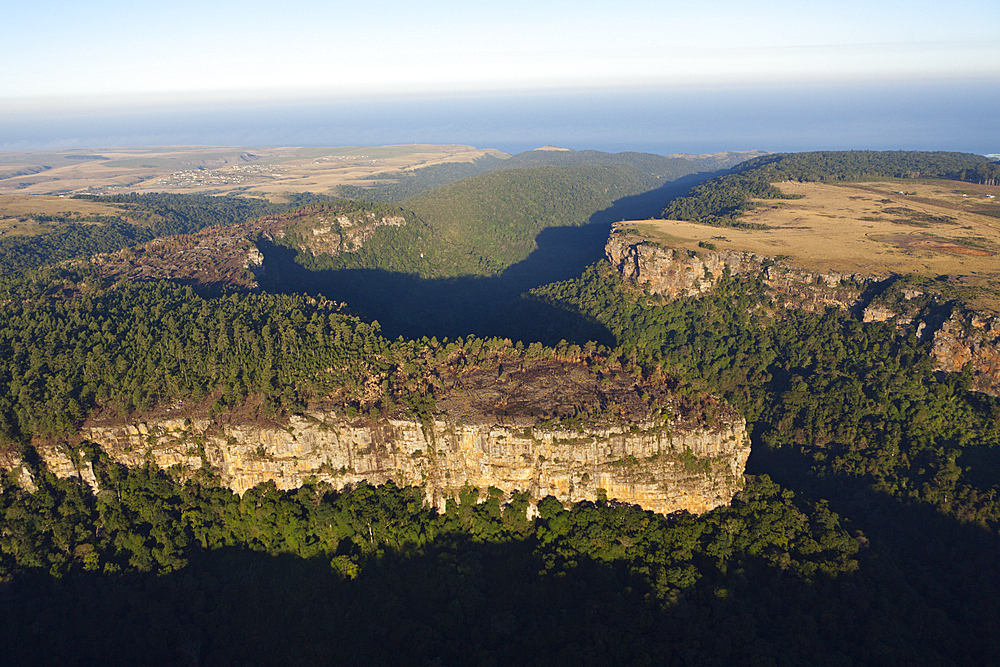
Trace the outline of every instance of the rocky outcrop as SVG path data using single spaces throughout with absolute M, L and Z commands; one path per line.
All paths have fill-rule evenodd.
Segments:
M 602 488 L 608 497 L 663 513 L 685 510 L 700 513 L 728 503 L 740 487 L 750 447 L 744 421 L 733 413 L 717 420 L 713 428 L 677 428 L 670 423 L 563 430 L 496 421 L 475 424 L 435 421 L 431 423 L 394 419 L 371 423 L 353 422 L 318 411 L 292 418 L 287 425 L 214 425 L 206 420 L 175 419 L 86 427 L 80 435 L 116 461 L 134 467 L 150 462 L 185 476 L 204 465 L 212 466 L 224 484 L 239 492 L 271 479 L 281 488 L 296 488 L 308 480 L 327 481 L 339 488 L 364 480 L 376 485 L 391 480 L 400 485 L 422 485 L 429 503 L 439 508 L 467 484 L 483 489 L 494 486 L 506 491 L 527 491 L 537 499 L 551 494 L 566 503 L 597 499 Z M 56 476 L 77 476 L 95 487 L 98 482 L 85 446 L 72 448 L 65 444 L 38 444 L 36 451 Z M 21 460 L 9 457 L 0 466 L 20 471 L 23 485 L 32 483 Z
M 852 310 L 857 307 L 866 288 L 885 277 L 835 273 L 816 273 L 783 264 L 773 258 L 748 252 L 702 249 L 697 251 L 671 247 L 625 232 L 612 232 L 606 247 L 607 258 L 623 277 L 642 286 L 652 293 L 672 299 L 703 294 L 712 289 L 726 273 L 760 277 L 771 291 L 788 306 L 820 313 L 829 305 Z
M 971 380 L 970 389 L 1000 397 L 1000 319 L 956 310 L 951 315 L 934 334 L 932 352 L 936 370 L 950 373 L 968 370 Z
M 374 233 L 377 228 L 385 226 L 404 226 L 406 222 L 405 216 L 379 214 L 372 212 L 355 212 L 350 215 L 317 215 L 315 220 L 310 221 L 311 228 L 303 236 L 301 245 L 313 255 L 323 254 L 336 255 L 347 252 L 357 252 Z
M 864 322 L 894 322 L 902 332 L 913 331 L 919 338 L 931 341 L 935 371 L 950 373 L 966 370 L 971 374 L 971 389 L 1000 397 L 1000 319 L 957 309 L 954 304 L 926 290 L 895 284 L 895 278 L 890 276 L 810 272 L 787 264 L 776 257 L 765 257 L 749 252 L 721 251 L 709 248 L 694 250 L 666 246 L 628 232 L 612 231 L 606 247 L 607 259 L 623 277 L 641 286 L 650 293 L 672 299 L 703 294 L 714 288 L 725 273 L 758 277 L 777 303 L 787 307 L 822 313 L 829 305 L 848 310 Z

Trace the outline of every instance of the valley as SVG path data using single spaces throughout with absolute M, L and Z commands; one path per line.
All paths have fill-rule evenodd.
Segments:
M 1000 659 L 997 549 L 1000 544 L 1000 321 L 997 316 L 997 185 L 1000 167 L 972 154 L 860 151 L 677 157 L 541 149 L 516 156 L 441 150 L 417 169 L 415 149 L 385 148 L 399 163 L 353 164 L 337 184 L 300 172 L 297 193 L 204 179 L 191 188 L 246 187 L 237 197 L 152 193 L 78 198 L 0 194 L 10 232 L 0 238 L 0 591 L 0 640 L 18 664 L 336 663 L 480 664 L 994 664 Z M 204 149 L 205 172 L 231 166 L 247 149 Z M 50 188 L 23 157 L 6 156 L 27 190 Z M 165 173 L 181 174 L 178 155 L 163 155 Z

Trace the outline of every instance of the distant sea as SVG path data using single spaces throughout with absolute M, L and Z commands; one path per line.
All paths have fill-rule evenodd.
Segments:
M 699 153 L 757 149 L 777 152 L 846 149 L 905 150 L 952 150 L 983 154 L 1000 152 L 1000 81 L 971 81 L 708 88 L 644 90 L 388 96 L 361 98 L 186 103 L 155 107 L 138 101 L 115 107 L 94 107 L 82 112 L 70 106 L 28 113 L 10 109 L 0 114 L 0 151 L 154 145 L 320 146 L 377 145 L 422 143 L 463 144 L 515 153 L 547 145 L 614 152 Z

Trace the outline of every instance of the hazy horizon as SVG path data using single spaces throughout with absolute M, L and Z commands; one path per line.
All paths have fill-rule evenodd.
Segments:
M 161 145 L 306 146 L 378 145 L 423 143 L 464 144 L 514 153 L 547 145 L 614 152 L 699 153 L 755 149 L 779 152 L 833 149 L 908 150 L 950 150 L 983 154 L 1000 152 L 996 129 L 1000 86 L 986 82 L 929 82 L 865 85 L 737 87 L 673 90 L 591 90 L 554 92 L 518 91 L 490 94 L 406 95 L 332 99 L 208 100 L 153 105 L 140 100 L 110 108 L 94 104 L 83 113 L 75 109 L 6 113 L 0 121 L 0 151 Z
M 9 66 L 0 71 L 0 150 L 177 144 L 334 146 L 346 144 L 461 143 L 513 152 L 548 144 L 613 151 L 636 150 L 664 153 L 755 149 L 781 151 L 846 148 L 952 150 L 995 153 L 1000 105 L 1000 46 L 989 18 L 996 8 L 986 0 L 961 0 L 946 6 L 924 0 L 902 3 L 852 0 L 822 5 L 769 0 L 751 4 L 730 0 L 678 6 L 644 0 L 614 5 L 582 0 L 569 11 L 554 4 L 514 0 L 502 9 L 448 0 L 423 5 L 387 0 L 376 8 L 296 0 L 280 4 L 226 0 L 208 4 L 182 0 L 164 5 L 84 5 L 66 0 L 41 0 L 10 6 L 0 55 Z

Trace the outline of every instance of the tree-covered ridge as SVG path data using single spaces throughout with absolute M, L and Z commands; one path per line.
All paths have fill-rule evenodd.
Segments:
M 767 155 L 744 162 L 726 174 L 708 180 L 692 188 L 688 194 L 671 202 L 661 213 L 661 218 L 693 221 L 722 226 L 740 227 L 739 215 L 753 206 L 752 199 L 776 199 L 785 196 L 772 184 L 787 181 L 862 181 L 886 178 L 936 178 L 980 182 L 997 179 L 1000 175 L 1000 166 L 979 155 L 951 152 L 883 151 L 823 151 Z
M 86 416 L 99 412 L 120 417 L 180 401 L 196 409 L 199 404 L 213 416 L 236 411 L 253 418 L 275 419 L 316 402 L 347 417 L 368 416 L 375 418 L 409 414 L 423 419 L 434 414 L 435 398 L 464 384 L 463 374 L 495 369 L 483 382 L 496 381 L 499 366 L 517 374 L 553 358 L 582 368 L 588 382 L 608 396 L 592 408 L 538 408 L 539 418 L 614 419 L 648 418 L 652 410 L 665 409 L 671 399 L 663 376 L 645 377 L 632 360 L 597 346 L 521 344 L 498 338 L 386 340 L 377 326 L 339 313 L 339 304 L 306 296 L 234 293 L 210 299 L 196 294 L 192 289 L 166 282 L 95 285 L 93 277 L 63 272 L 59 292 L 77 292 L 78 298 L 46 298 L 29 285 L 10 286 L 0 337 L 0 439 L 8 443 L 36 436 L 70 436 Z
M 182 234 L 190 234 L 210 226 L 237 224 L 261 215 L 277 213 L 287 207 L 255 199 L 210 196 L 204 195 L 133 194 L 97 197 L 93 196 L 80 197 L 118 205 L 122 211 L 120 216 L 39 216 L 40 220 L 55 227 L 41 236 L 0 238 L 0 274 L 22 271 L 70 259 L 115 251 L 144 243 L 154 238 Z
M 586 225 L 595 213 L 612 205 L 616 200 L 651 190 L 662 184 L 662 180 L 628 166 L 582 167 L 542 167 L 505 171 L 477 176 L 424 193 L 405 201 L 404 207 L 413 211 L 434 229 L 438 242 L 449 248 L 453 257 L 450 275 L 496 273 L 528 256 L 536 247 L 535 237 L 545 228 Z
M 447 252 L 436 239 L 432 228 L 410 211 L 390 204 L 343 200 L 326 204 L 313 204 L 293 209 L 274 219 L 283 221 L 276 242 L 296 252 L 295 260 L 309 271 L 332 271 L 358 269 L 375 269 L 428 277 L 436 275 Z
M 119 219 L 109 218 L 89 224 L 74 221 L 58 220 L 54 229 L 42 235 L 22 237 L 17 236 L 0 239 L 0 274 L 8 274 L 70 259 L 115 251 L 143 243 L 155 237 L 154 230 Z
M 157 236 L 195 232 L 210 226 L 236 224 L 258 216 L 276 213 L 285 209 L 284 205 L 271 203 L 262 199 L 239 197 L 223 197 L 207 195 L 184 195 L 160 193 L 132 194 L 97 196 L 88 195 L 80 197 L 98 201 L 122 205 L 134 214 L 140 214 Z
M 342 198 L 376 202 L 399 203 L 422 192 L 446 185 L 487 171 L 494 167 L 496 163 L 507 161 L 492 155 L 485 155 L 468 162 L 452 162 L 409 169 L 393 175 L 393 179 L 388 180 L 385 174 L 377 174 L 364 177 L 359 180 L 372 181 L 371 185 L 339 185 L 335 193 Z
M 339 186 L 338 195 L 347 198 L 371 201 L 401 202 L 420 193 L 484 173 L 539 167 L 612 167 L 625 166 L 665 181 L 671 181 L 702 170 L 686 159 L 638 152 L 608 153 L 589 150 L 580 151 L 536 150 L 522 153 L 502 159 L 490 155 L 479 158 L 471 162 L 455 162 L 416 168 L 402 172 L 387 183 L 383 174 L 372 175 L 363 180 L 373 180 L 372 186 Z

